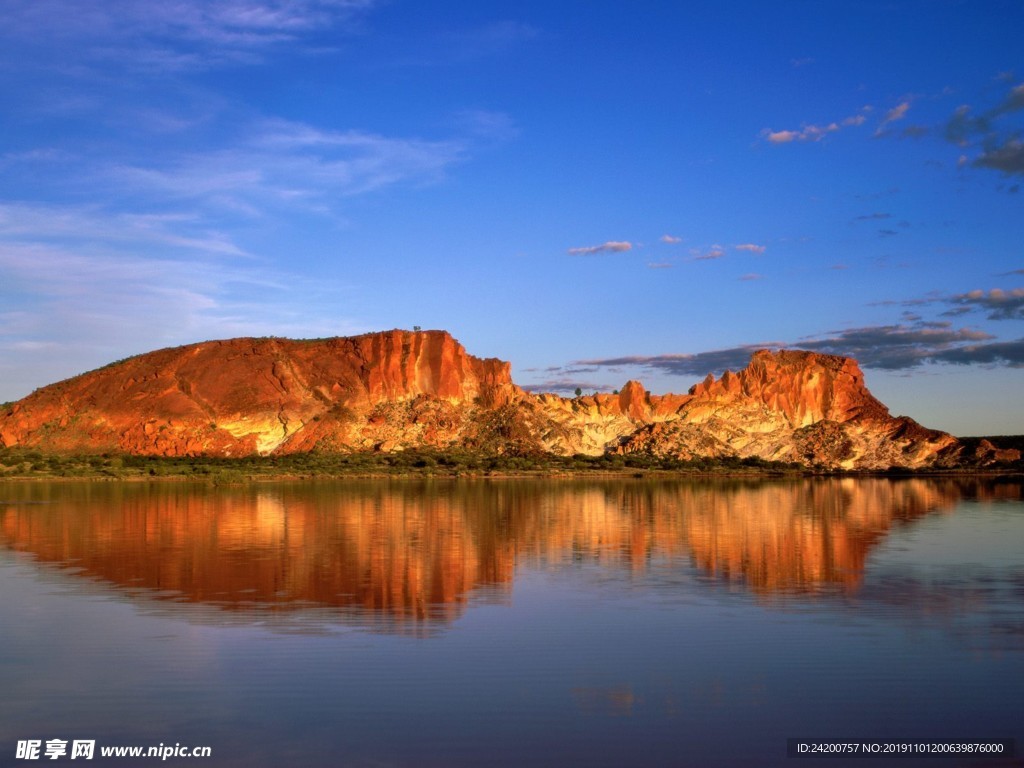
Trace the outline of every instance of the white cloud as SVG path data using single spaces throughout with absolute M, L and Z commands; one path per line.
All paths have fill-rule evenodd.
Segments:
M 227 256 L 249 256 L 226 234 L 202 226 L 196 215 L 181 213 L 147 214 L 109 213 L 97 207 L 77 206 L 35 205 L 20 203 L 6 204 L 0 203 L 0 241 L 56 242 L 60 241 L 97 242 L 164 246 Z
M 911 106 L 909 101 L 905 101 L 888 111 L 882 123 L 887 123 L 903 119 Z
M 774 132 L 767 130 L 763 133 L 769 142 L 778 144 L 783 143 L 788 143 L 796 140 L 800 138 L 800 132 L 789 130 L 785 130 Z
M 139 71 L 171 71 L 200 68 L 229 62 L 240 63 L 258 61 L 262 50 L 284 42 L 294 42 L 315 31 L 350 23 L 375 3 L 371 0 L 203 0 L 120 0 L 111 3 L 100 0 L 7 0 L 4 9 L 4 28 L 0 36 L 19 45 L 40 45 L 56 51 L 59 60 L 83 63 L 89 67 L 115 63 Z
M 866 121 L 865 113 L 871 110 L 871 106 L 864 106 L 860 113 L 845 118 L 840 121 L 823 124 L 803 124 L 799 130 L 791 129 L 776 131 L 765 129 L 761 132 L 761 136 L 771 144 L 784 144 L 797 141 L 802 142 L 817 142 L 829 135 L 838 132 L 844 127 L 859 126 Z
M 824 126 L 812 125 L 803 125 L 799 131 L 786 130 L 776 132 L 766 131 L 764 134 L 770 143 L 788 143 L 794 141 L 819 141 L 829 134 L 840 130 L 840 126 L 834 122 Z
M 901 120 L 905 117 L 911 106 L 910 101 L 904 101 L 899 104 L 888 111 L 876 130 L 875 136 L 880 135 L 884 132 L 885 127 L 891 123 Z
M 630 251 L 633 247 L 632 243 L 624 241 L 608 241 L 600 245 L 595 246 L 568 248 L 567 253 L 571 255 L 592 255 L 607 252 L 623 252 Z
M 735 250 L 744 251 L 757 254 L 763 254 L 766 250 L 766 246 L 749 243 L 744 244 L 735 245 Z
M 667 234 L 660 237 L 660 242 L 667 244 L 676 244 L 682 242 L 682 238 L 674 236 Z
M 162 200 L 198 200 L 214 206 L 256 215 L 268 207 L 297 205 L 316 210 L 335 207 L 339 197 L 363 194 L 400 183 L 426 183 L 440 181 L 446 169 L 463 158 L 467 147 L 459 139 L 433 141 L 388 137 L 360 131 L 331 131 L 300 123 L 277 120 L 257 123 L 236 147 L 171 155 L 152 164 L 119 163 L 105 171 L 110 183 L 124 185 Z
M 698 251 L 693 251 L 695 260 L 716 260 L 722 258 L 725 254 L 725 249 L 720 245 L 714 245 L 704 252 Z

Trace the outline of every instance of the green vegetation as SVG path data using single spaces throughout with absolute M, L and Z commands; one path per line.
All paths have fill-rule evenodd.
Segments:
M 238 482 L 254 479 L 281 477 L 401 476 L 406 475 L 446 476 L 523 474 L 548 475 L 598 473 L 642 474 L 653 473 L 791 473 L 804 471 L 799 465 L 748 458 L 697 459 L 688 461 L 642 454 L 561 457 L 545 454 L 492 454 L 463 450 L 440 451 L 425 449 L 388 453 L 374 452 L 342 453 L 319 452 L 285 455 L 224 458 L 206 456 L 188 457 L 158 457 L 115 454 L 81 454 L 57 455 L 16 448 L 0 449 L 0 478 L 91 478 L 132 479 L 181 478 L 206 479 L 218 482 Z
M 413 449 L 395 452 L 369 452 L 317 451 L 297 454 L 227 458 L 207 456 L 157 457 L 109 453 L 99 454 L 46 454 L 36 450 L 20 448 L 0 448 L 0 479 L 45 479 L 68 478 L 97 479 L 199 479 L 221 484 L 273 478 L 325 478 L 386 476 L 427 476 L 446 477 L 520 475 L 549 476 L 611 473 L 637 477 L 675 475 L 727 474 L 762 475 L 850 474 L 796 463 L 767 461 L 759 458 L 707 457 L 684 460 L 641 453 L 561 456 L 529 451 L 498 453 L 467 449 Z M 934 469 L 913 470 L 894 467 L 884 472 L 851 473 L 858 474 L 912 475 L 942 472 Z M 1024 437 L 988 438 L 1001 447 L 1024 445 Z M 1024 462 L 1015 462 L 981 471 L 1024 472 Z M 965 466 L 948 472 L 978 471 Z M 498 423 L 497 429 L 517 426 Z

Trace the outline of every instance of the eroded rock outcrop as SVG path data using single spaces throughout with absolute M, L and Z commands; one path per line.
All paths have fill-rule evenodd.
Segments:
M 523 394 L 511 381 L 508 362 L 472 357 L 447 332 L 410 332 L 399 330 L 353 337 L 301 341 L 273 338 L 205 342 L 141 355 L 38 390 L 0 416 L 0 440 L 5 445 L 24 445 L 64 451 L 115 451 L 151 455 L 239 455 L 331 449 L 371 449 L 386 444 L 443 446 L 461 437 L 467 416 L 476 409 L 493 409 Z
M 852 359 L 803 351 L 785 350 L 774 352 L 763 350 L 754 353 L 748 367 L 737 373 L 726 371 L 717 381 L 712 375 L 690 389 L 689 398 L 673 413 L 673 419 L 647 425 L 623 441 L 619 450 L 626 452 L 637 450 L 687 459 L 699 456 L 736 456 L 849 469 L 855 468 L 918 467 L 934 464 L 948 465 L 959 460 L 958 441 L 947 433 L 926 429 L 907 417 L 892 417 L 885 406 L 867 391 L 859 365 Z
M 803 351 L 756 352 L 745 370 L 708 377 L 685 394 L 651 395 L 640 382 L 630 381 L 617 393 L 573 398 L 528 394 L 512 382 L 508 362 L 473 357 L 445 331 L 393 331 L 352 337 L 296 341 L 276 338 L 213 341 L 147 353 L 38 390 L 0 413 L 0 446 L 28 446 L 50 451 L 119 452 L 147 455 L 208 455 L 231 456 L 312 451 L 390 451 L 425 447 L 499 452 L 572 454 L 643 453 L 687 459 L 699 457 L 750 457 L 834 468 L 922 467 L 1018 460 L 1020 453 L 981 445 L 968 457 L 954 436 L 925 428 L 905 417 L 894 418 L 868 390 L 855 360 Z

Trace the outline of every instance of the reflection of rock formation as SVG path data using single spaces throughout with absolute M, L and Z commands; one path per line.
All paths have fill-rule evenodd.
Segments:
M 27 551 L 43 562 L 73 565 L 84 576 L 108 581 L 137 595 L 235 608 L 281 611 L 323 607 L 385 618 L 392 623 L 455 619 L 475 589 L 510 590 L 517 561 L 554 565 L 582 561 L 639 573 L 653 562 L 687 571 L 691 562 L 712 576 L 742 582 L 758 593 L 811 591 L 823 586 L 856 587 L 868 553 L 893 525 L 951 506 L 958 498 L 979 492 L 952 480 L 807 480 L 778 482 L 481 482 L 467 483 L 391 482 L 265 486 L 219 489 L 172 484 L 150 485 L 16 486 L 7 490 L 21 495 L 20 501 L 53 501 L 48 504 L 0 503 L 0 535 L 8 548 Z
M 73 564 L 83 575 L 97 577 L 127 588 L 152 590 L 167 598 L 212 604 L 225 608 L 295 609 L 310 606 L 361 609 L 397 620 L 451 619 L 457 615 L 468 593 L 478 585 L 507 583 L 511 577 L 511 552 L 495 550 L 477 537 L 459 507 L 431 497 L 389 492 L 385 486 L 339 497 L 311 490 L 280 493 L 263 489 L 235 489 L 224 492 L 170 484 L 159 488 L 127 487 L 98 488 L 85 499 L 52 506 L 10 507 L 0 515 L 0 530 L 11 547 L 28 551 L 43 561 Z
M 909 521 L 951 505 L 958 497 L 956 490 L 929 480 L 892 481 L 884 479 L 840 479 L 819 481 L 804 481 L 775 486 L 751 485 L 737 487 L 729 494 L 707 494 L 688 517 L 687 538 L 696 561 L 703 570 L 729 580 L 742 579 L 752 590 L 763 593 L 814 589 L 828 585 L 849 589 L 860 583 L 866 557 L 875 544 L 884 537 L 895 521 Z

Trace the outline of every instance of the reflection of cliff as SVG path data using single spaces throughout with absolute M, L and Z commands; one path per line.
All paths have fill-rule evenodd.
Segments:
M 388 492 L 385 488 L 337 497 L 318 490 L 294 493 L 256 489 L 218 491 L 177 486 L 152 488 L 91 489 L 88 497 L 69 504 L 9 507 L 0 514 L 0 532 L 11 547 L 31 552 L 42 561 L 68 563 L 90 575 L 126 588 L 158 591 L 161 597 L 233 608 L 291 609 L 314 606 L 362 609 L 402 620 L 453 619 L 469 591 L 479 585 L 506 582 L 511 578 L 511 555 L 477 539 L 458 507 L 433 497 Z
M 866 557 L 875 544 L 884 537 L 895 521 L 905 522 L 952 505 L 959 497 L 955 488 L 924 480 L 892 482 L 888 480 L 839 479 L 824 481 L 808 481 L 771 487 L 755 486 L 740 487 L 727 495 L 706 495 L 688 517 L 687 538 L 696 561 L 702 570 L 729 580 L 741 579 L 756 592 L 798 591 L 830 586 L 851 589 L 860 583 Z
M 969 490 L 947 481 L 836 480 L 769 482 L 594 482 L 361 483 L 265 486 L 223 489 L 177 485 L 24 486 L 6 489 L 22 497 L 14 503 L 0 502 L 0 539 L 8 547 L 29 552 L 41 561 L 75 566 L 81 574 L 129 589 L 133 594 L 233 608 L 291 610 L 313 607 L 354 610 L 400 622 L 455 619 L 474 589 L 510 590 L 518 560 L 550 565 L 582 560 L 615 569 L 643 571 L 652 560 L 686 569 L 691 562 L 711 576 L 743 582 L 756 592 L 813 590 L 822 586 L 856 587 L 868 553 L 893 525 L 950 506 Z

